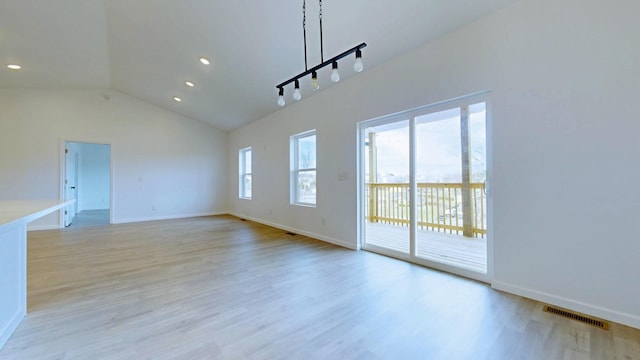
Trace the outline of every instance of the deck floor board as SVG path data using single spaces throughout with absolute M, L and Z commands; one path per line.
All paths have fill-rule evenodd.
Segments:
M 416 255 L 421 258 L 447 264 L 482 273 L 486 273 L 487 265 L 487 245 L 486 238 L 470 238 L 454 234 L 418 229 L 417 234 L 417 248 Z M 409 227 L 377 223 L 367 223 L 365 230 L 366 243 L 404 253 L 409 253 Z

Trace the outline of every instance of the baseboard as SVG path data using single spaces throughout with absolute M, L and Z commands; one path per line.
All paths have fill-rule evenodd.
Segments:
M 142 218 L 124 219 L 114 220 L 110 223 L 115 224 L 120 224 L 142 222 L 167 220 L 188 218 L 195 217 L 215 216 L 220 215 L 225 215 L 229 213 L 225 211 L 221 211 L 219 212 L 199 213 L 193 214 L 171 215 L 167 216 L 149 217 Z M 35 226 L 29 225 L 27 230 L 32 231 L 51 230 L 60 229 L 60 225 L 56 224 L 54 225 L 47 225 Z
M 319 234 L 314 233 L 272 222 L 240 214 L 230 212 L 227 214 L 240 218 L 245 219 L 265 225 L 280 229 L 286 231 L 291 232 L 309 237 L 318 240 L 333 244 L 339 246 L 353 250 L 358 250 L 354 245 L 347 242 L 329 237 Z
M 214 216 L 221 215 L 225 215 L 229 213 L 225 211 L 219 212 L 212 212 L 204 213 L 188 214 L 176 215 L 162 216 L 152 217 L 138 218 L 124 219 L 112 220 L 112 224 L 119 224 L 132 223 L 154 221 L 180 219 L 198 217 Z
M 53 230 L 61 228 L 56 224 L 54 225 L 46 225 L 36 226 L 28 225 L 27 227 L 27 231 L 34 231 Z
M 574 300 L 543 292 L 514 285 L 497 281 L 492 281 L 492 288 L 509 293 L 517 295 L 560 307 L 586 314 L 640 329 L 640 317 L 638 316 L 613 310 Z
M 26 314 L 26 309 L 22 308 L 17 311 L 9 322 L 4 328 L 0 330 L 0 350 L 5 345 L 8 340 L 20 324 L 24 318 Z

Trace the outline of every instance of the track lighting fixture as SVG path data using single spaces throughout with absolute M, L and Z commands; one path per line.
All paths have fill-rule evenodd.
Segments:
M 299 101 L 301 97 L 299 86 L 299 79 L 311 74 L 312 80 L 312 85 L 315 90 L 319 90 L 317 71 L 331 64 L 332 68 L 330 79 L 334 82 L 340 82 L 340 75 L 338 71 L 338 61 L 351 54 L 355 53 L 355 62 L 353 66 L 355 72 L 362 72 L 364 68 L 362 60 L 362 49 L 368 45 L 364 42 L 335 56 L 324 62 L 323 49 L 322 9 L 322 0 L 319 0 L 319 16 L 320 38 L 320 49 L 321 63 L 311 68 L 308 68 L 307 55 L 306 26 L 306 0 L 303 0 L 303 31 L 304 47 L 305 71 L 276 86 L 279 91 L 277 103 L 281 107 L 285 105 L 284 92 L 284 87 L 294 81 L 295 87 L 292 96 L 294 100 Z

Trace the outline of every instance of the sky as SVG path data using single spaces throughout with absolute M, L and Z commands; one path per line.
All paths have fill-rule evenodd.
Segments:
M 416 117 L 416 138 L 417 142 L 416 173 L 418 182 L 461 182 L 461 149 L 459 108 L 439 112 Z M 378 182 L 409 182 L 409 120 L 367 129 L 376 132 L 377 158 L 378 164 Z M 472 181 L 484 181 L 486 159 L 486 130 L 485 123 L 486 111 L 483 103 L 470 106 L 470 136 L 472 164 Z M 365 162 L 368 164 L 368 156 Z

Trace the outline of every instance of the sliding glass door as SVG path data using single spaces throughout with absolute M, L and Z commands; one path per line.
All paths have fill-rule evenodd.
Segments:
M 485 123 L 485 102 L 426 114 L 416 117 L 416 169 L 418 212 L 417 230 L 416 235 L 417 257 L 486 274 L 486 196 L 484 192 L 484 185 L 486 180 Z
M 487 274 L 487 247 L 489 206 L 486 189 L 487 179 L 487 147 L 486 134 L 487 104 L 484 98 L 475 97 L 409 111 L 403 115 L 396 115 L 364 122 L 359 125 L 361 177 L 361 244 L 364 249 L 481 279 Z
M 410 244 L 410 222 L 411 218 L 410 205 L 409 177 L 410 173 L 409 119 L 394 119 L 390 122 L 385 122 L 364 128 L 364 150 L 363 154 L 366 201 L 364 205 L 366 222 L 366 242 L 370 249 L 383 249 L 402 257 L 409 254 Z

